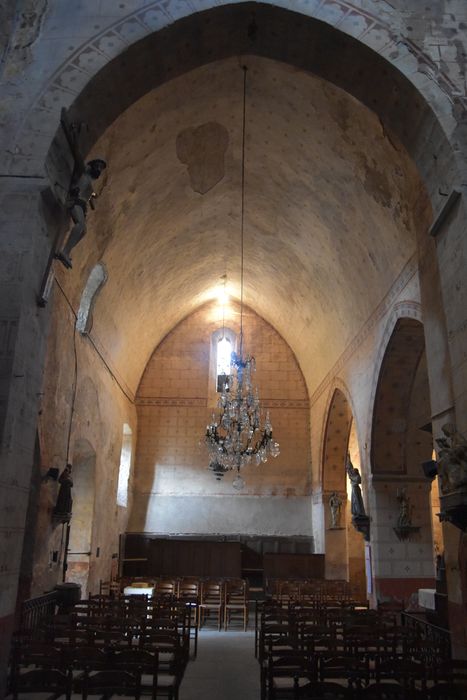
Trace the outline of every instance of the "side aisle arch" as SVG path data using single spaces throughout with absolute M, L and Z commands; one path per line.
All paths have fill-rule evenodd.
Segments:
M 322 481 L 324 510 L 326 579 L 343 579 L 349 581 L 356 597 L 363 597 L 365 593 L 364 545 L 362 536 L 356 532 L 351 523 L 350 505 L 345 467 L 347 454 L 350 452 L 353 465 L 360 469 L 360 453 L 353 409 L 349 393 L 343 382 L 338 380 L 334 383 L 328 404 L 322 443 Z M 333 521 L 331 503 L 337 497 L 341 502 L 339 519 Z

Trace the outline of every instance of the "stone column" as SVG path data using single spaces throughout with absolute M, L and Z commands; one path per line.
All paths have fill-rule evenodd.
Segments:
M 346 526 L 347 508 L 347 494 L 342 492 L 337 493 L 342 502 L 339 522 L 336 527 L 332 527 L 331 514 L 329 503 L 330 498 L 334 492 L 323 492 L 323 501 L 325 521 L 325 575 L 327 580 L 348 580 L 349 576 L 348 565 L 347 538 Z
M 371 541 L 373 557 L 373 568 L 376 598 L 382 601 L 392 598 L 408 601 L 411 595 L 417 592 L 419 588 L 433 588 L 435 574 L 431 522 L 430 499 L 430 485 L 424 477 L 380 477 L 376 479 L 374 475 L 370 495 L 371 531 Z M 414 532 L 405 540 L 400 540 L 394 529 L 398 525 L 399 507 L 396 494 L 402 487 L 406 490 L 411 506 L 412 525 L 419 528 L 418 532 Z
M 50 243 L 45 222 L 42 192 L 47 182 L 40 178 L 2 177 L 0 200 L 0 639 L 0 698 L 4 687 L 11 632 L 13 628 L 19 575 L 37 424 L 37 408 L 42 385 L 42 378 L 49 313 L 47 309 L 38 308 L 36 298 L 50 250 Z
M 442 437 L 442 425 L 447 422 L 454 422 L 464 435 L 467 431 L 467 279 L 466 275 L 467 241 L 465 234 L 467 219 L 467 167 L 453 186 L 462 194 L 450 212 L 444 217 L 442 207 L 435 215 L 436 236 L 419 244 L 421 288 L 432 412 L 433 438 Z M 448 595 L 448 607 L 453 655 L 457 658 L 467 658 L 467 639 L 465 633 L 467 622 L 467 590 L 462 581 L 462 572 L 467 566 L 467 551 L 462 542 L 462 532 L 449 523 L 443 523 L 444 554 L 445 558 Z M 465 142 L 461 150 L 466 151 Z M 452 192 L 448 186 L 445 191 Z

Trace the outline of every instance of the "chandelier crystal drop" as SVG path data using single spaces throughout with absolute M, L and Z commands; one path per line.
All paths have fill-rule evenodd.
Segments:
M 218 404 L 219 412 L 218 417 L 213 413 L 211 423 L 207 425 L 205 439 L 210 461 L 209 468 L 214 474 L 217 480 L 221 480 L 226 472 L 236 469 L 237 473 L 232 485 L 236 490 L 241 490 L 245 484 L 239 470 L 253 462 L 257 466 L 267 461 L 269 456 L 276 457 L 280 454 L 279 443 L 274 440 L 272 426 L 268 411 L 263 425 L 258 390 L 252 383 L 252 375 L 256 369 L 254 357 L 243 354 L 243 303 L 245 180 L 245 144 L 246 84 L 247 68 L 243 67 L 244 72 L 243 97 L 242 166 L 241 205 L 241 262 L 240 345 L 238 354 L 233 352 L 231 356 L 230 375 L 225 375 Z

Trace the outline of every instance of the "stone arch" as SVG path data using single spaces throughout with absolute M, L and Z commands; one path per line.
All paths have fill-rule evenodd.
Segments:
M 406 601 L 420 588 L 434 586 L 434 543 L 439 548 L 442 541 L 441 529 L 433 511 L 431 486 L 422 473 L 421 463 L 431 458 L 433 446 L 431 430 L 431 406 L 426 361 L 424 327 L 415 306 L 410 314 L 402 306 L 393 316 L 388 324 L 378 368 L 378 377 L 374 384 L 373 417 L 371 435 L 370 466 L 372 487 L 369 494 L 372 520 L 371 537 L 375 578 L 375 594 L 378 599 L 398 598 Z M 398 500 L 403 490 L 408 498 L 411 524 L 418 529 L 401 539 L 397 529 L 400 504 Z
M 392 334 L 399 319 L 412 319 L 421 323 L 422 317 L 421 304 L 414 301 L 405 301 L 394 305 L 388 320 L 375 358 L 370 398 L 369 400 L 365 434 L 368 440 L 368 448 L 371 455 L 371 443 L 373 419 L 377 388 L 383 362 L 388 344 Z
M 58 69 L 36 102 L 27 122 L 39 123 L 45 109 L 58 114 L 58 105 L 70 107 L 71 117 L 87 123 L 90 128 L 84 135 L 90 147 L 117 116 L 148 91 L 160 84 L 200 65 L 234 55 L 251 53 L 279 60 L 312 72 L 342 88 L 378 114 L 384 126 L 395 132 L 414 159 L 426 181 L 430 180 L 424 147 L 429 141 L 437 146 L 439 161 L 441 151 L 449 155 L 452 164 L 447 167 L 448 187 L 458 180 L 451 166 L 460 156 L 451 149 L 447 140 L 452 130 L 452 120 L 445 117 L 453 111 L 454 86 L 439 72 L 440 86 L 434 99 L 430 80 L 430 89 L 425 89 L 426 75 L 416 70 L 431 62 L 416 45 L 402 47 L 397 34 L 370 14 L 353 7 L 350 12 L 367 26 L 356 38 L 345 33 L 345 27 L 351 27 L 344 19 L 350 3 L 331 3 L 338 12 L 316 18 L 314 9 L 302 13 L 277 7 L 272 3 L 231 3 L 191 14 L 169 24 L 170 6 L 161 13 L 159 1 L 142 10 L 129 15 L 84 44 Z M 267 32 L 259 30 L 253 42 L 247 32 L 253 9 L 257 26 L 268 26 Z M 55 183 L 56 165 L 52 154 L 48 161 L 49 178 Z M 293 33 L 293 41 L 277 41 L 277 37 Z M 439 176 L 431 195 L 439 200 Z M 44 149 L 46 143 L 38 139 L 34 147 Z M 122 46 L 122 35 L 130 31 Z M 118 85 L 118 90 L 112 93 L 112 84 Z M 35 165 L 41 157 L 35 152 Z M 197 37 L 187 43 L 186 36 Z
M 365 596 L 365 572 L 363 539 L 354 529 L 351 522 L 345 466 L 347 452 L 352 448 L 351 457 L 355 467 L 360 468 L 360 453 L 358 436 L 354 419 L 354 413 L 350 396 L 343 382 L 336 382 L 327 407 L 324 437 L 322 447 L 322 473 L 325 537 L 326 577 L 349 580 L 354 589 L 355 595 Z M 337 493 L 342 502 L 341 511 L 341 519 L 339 527 L 333 527 L 330 518 L 330 499 L 333 492 Z
M 425 347 L 423 325 L 418 319 L 400 316 L 396 321 L 389 339 L 380 368 L 374 399 L 370 460 L 372 473 L 407 473 L 406 444 L 405 439 L 408 427 L 408 416 L 415 378 Z
M 82 596 L 86 597 L 92 557 L 96 469 L 96 452 L 88 439 L 80 438 L 74 442 L 72 475 L 73 481 L 73 488 L 72 492 L 73 502 L 72 518 L 70 524 L 70 531 L 67 564 L 66 580 L 80 584 L 82 588 Z
M 324 491 L 335 490 L 345 491 L 345 470 L 340 467 L 345 464 L 345 460 L 353 415 L 350 403 L 343 391 L 339 388 L 334 388 L 327 413 L 322 451 L 322 482 Z
M 267 0 L 262 3 L 230 3 L 226 1 L 214 3 L 194 2 L 184 7 L 179 3 L 168 3 L 157 0 L 104 26 L 71 53 L 55 71 L 44 87 L 35 96 L 32 109 L 20 127 L 14 152 L 27 154 L 25 149 L 34 150 L 35 164 L 38 159 L 37 144 L 26 143 L 28 124 L 36 124 L 36 130 L 42 130 L 41 118 L 45 109 L 51 113 L 62 105 L 69 105 L 105 62 L 115 59 L 136 43 L 145 42 L 161 29 L 161 46 L 156 48 L 151 66 L 158 60 L 169 77 L 173 77 L 174 69 L 167 49 L 173 44 L 174 26 L 195 22 L 191 36 L 200 35 L 200 46 L 206 45 L 206 29 L 203 24 L 208 23 L 218 51 L 227 52 L 227 44 L 214 25 L 216 17 L 222 17 L 231 34 L 235 33 L 236 18 L 241 14 L 249 24 L 253 11 L 258 29 L 252 42 L 245 31 L 244 44 L 248 47 L 252 44 L 259 44 L 259 52 L 264 53 L 262 31 L 265 13 L 277 16 L 282 23 L 284 17 L 291 16 L 290 30 L 283 23 L 281 33 L 293 31 L 295 40 L 303 31 L 303 22 L 313 22 L 318 28 L 317 34 L 337 29 L 342 49 L 347 41 L 358 43 L 377 58 L 382 56 L 385 63 L 407 77 L 437 112 L 440 121 L 445 121 L 446 134 L 452 129 L 450 117 L 456 103 L 462 108 L 458 87 L 418 45 L 403 34 L 404 21 L 393 9 L 384 12 L 375 4 L 370 10 L 342 0 L 317 4 L 304 4 L 298 9 L 295 3 L 289 3 L 294 13 Z M 316 56 L 320 65 L 324 55 L 327 61 L 332 50 L 325 38 L 323 51 L 317 45 Z M 275 31 L 270 36 L 277 46 L 292 46 L 291 53 L 295 54 L 296 41 L 277 41 Z M 333 72 L 338 80 L 349 62 L 343 60 Z M 186 55 L 191 47 L 185 43 L 177 48 L 179 55 Z M 211 46 L 209 60 L 213 60 L 214 50 Z M 245 53 L 244 47 L 239 47 L 235 53 Z M 427 73 L 435 78 L 427 81 Z

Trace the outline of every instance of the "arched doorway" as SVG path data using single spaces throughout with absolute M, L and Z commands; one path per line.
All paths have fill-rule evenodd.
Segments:
M 426 360 L 424 330 L 421 322 L 411 318 L 398 318 L 386 348 L 379 375 L 374 403 L 371 448 L 371 471 L 372 488 L 370 493 L 371 535 L 375 580 L 376 597 L 380 600 L 395 599 L 406 601 L 421 587 L 434 587 L 436 545 L 438 552 L 442 545 L 442 536 L 439 522 L 433 513 L 437 494 L 431 495 L 431 485 L 424 475 L 421 464 L 432 458 L 431 408 Z M 408 513 L 407 521 L 413 529 L 404 533 L 398 529 L 404 517 L 403 507 Z
M 356 427 L 350 403 L 341 389 L 335 388 L 329 407 L 324 442 L 322 472 L 323 498 L 325 513 L 325 552 L 326 578 L 348 580 L 356 597 L 364 597 L 366 589 L 364 554 L 364 543 L 362 535 L 356 531 L 351 521 L 349 486 L 345 468 L 347 455 L 349 452 L 354 467 L 360 469 L 360 454 Z M 340 520 L 337 524 L 332 522 L 330 500 L 335 493 L 342 502 Z
M 81 585 L 83 597 L 87 598 L 91 565 L 93 556 L 93 533 L 95 490 L 96 453 L 91 444 L 85 439 L 80 439 L 75 442 L 73 453 L 73 507 L 70 528 L 67 562 L 66 581 L 77 583 Z

